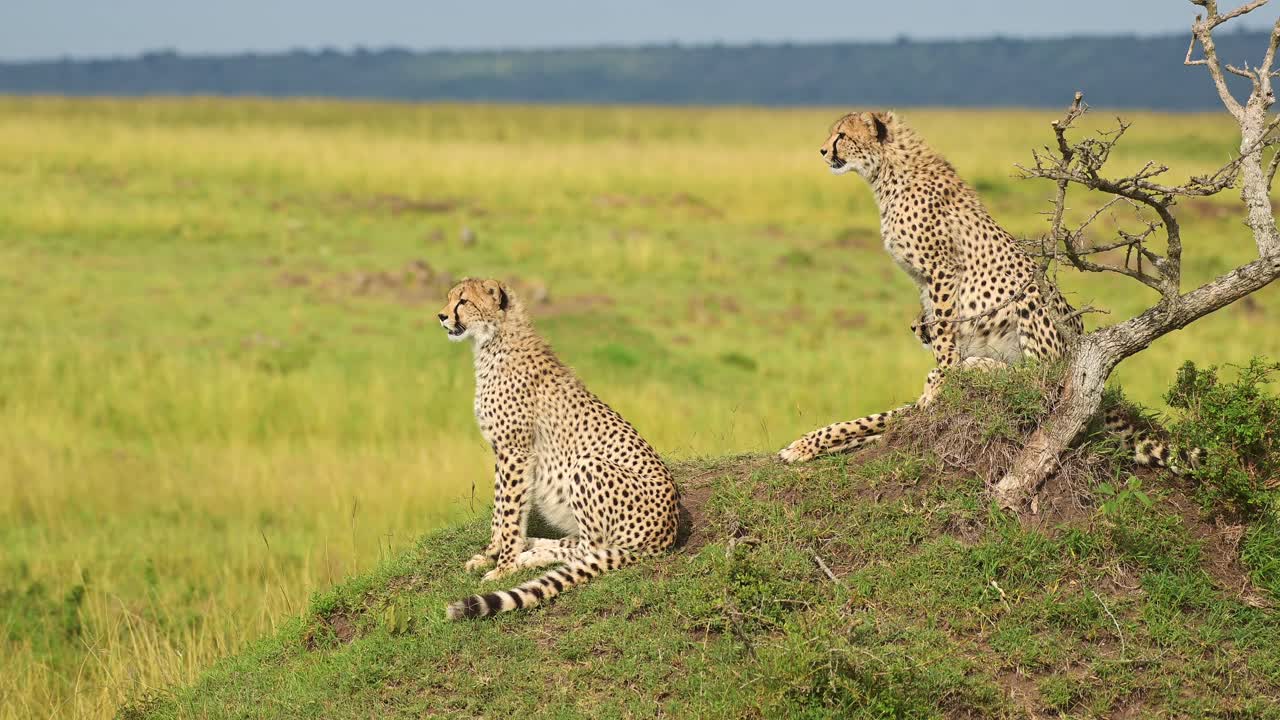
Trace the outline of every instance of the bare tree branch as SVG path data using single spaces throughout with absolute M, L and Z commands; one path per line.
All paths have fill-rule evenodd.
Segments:
M 1280 165 L 1280 150 L 1273 153 L 1267 169 L 1265 183 L 1269 193 L 1272 186 L 1274 177 L 1276 173 L 1278 165 Z
M 1128 127 L 1122 120 L 1115 130 L 1073 143 L 1067 135 L 1073 123 L 1088 109 L 1078 92 L 1063 118 L 1053 123 L 1056 148 L 1033 153 L 1034 166 L 1021 168 L 1024 178 L 1043 178 L 1056 183 L 1049 233 L 1039 243 L 1048 264 L 1063 256 L 1079 270 L 1126 275 L 1160 292 L 1160 300 L 1138 316 L 1078 337 L 1071 351 L 1062 397 L 1050 418 L 1034 433 L 1008 473 L 992 489 L 998 500 L 1008 507 L 1021 507 L 1031 500 L 1040 483 L 1053 472 L 1063 451 L 1076 439 L 1099 408 L 1106 380 L 1120 361 L 1143 350 L 1155 340 L 1224 307 L 1280 278 L 1280 235 L 1270 203 L 1269 190 L 1280 163 L 1280 149 L 1275 150 L 1264 168 L 1263 151 L 1280 143 L 1275 133 L 1280 121 L 1267 115 L 1275 100 L 1271 87 L 1276 51 L 1280 44 L 1280 20 L 1275 23 L 1263 60 L 1257 67 L 1222 65 L 1213 42 L 1213 29 L 1265 5 L 1268 0 L 1254 0 L 1222 14 L 1215 0 L 1189 0 L 1206 11 L 1193 24 L 1185 65 L 1206 67 L 1223 104 L 1236 121 L 1240 132 L 1239 155 L 1209 176 L 1194 176 L 1183 184 L 1171 185 L 1157 181 L 1169 168 L 1152 161 L 1125 177 L 1108 177 L 1100 171 Z M 1182 231 L 1173 210 L 1179 197 L 1204 197 L 1219 193 L 1238 184 L 1246 217 L 1259 257 L 1184 294 L 1181 290 Z M 1119 240 L 1090 244 L 1084 233 L 1102 213 L 1123 200 L 1146 217 L 1140 230 L 1117 229 Z M 1067 229 L 1064 217 L 1069 187 L 1078 186 L 1114 196 L 1072 231 Z M 1251 91 L 1243 104 L 1230 93 L 1224 72 L 1250 79 Z M 1094 262 L 1086 257 L 1125 248 L 1124 266 Z M 1165 246 L 1163 256 L 1149 246 L 1162 233 Z M 1153 266 L 1157 276 L 1148 275 L 1143 263 Z M 1202 48 L 1203 57 L 1193 58 L 1196 45 Z
M 1206 8 L 1210 17 L 1216 21 L 1207 28 L 1210 30 L 1223 23 L 1253 11 L 1267 4 L 1268 0 L 1254 0 L 1224 15 L 1218 15 L 1216 0 L 1191 0 L 1191 4 Z

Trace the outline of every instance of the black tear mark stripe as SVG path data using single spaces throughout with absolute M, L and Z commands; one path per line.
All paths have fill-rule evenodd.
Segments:
M 460 298 L 455 305 L 453 312 L 453 316 L 455 324 L 455 328 L 461 328 L 462 326 L 458 312 L 459 307 L 466 302 L 465 298 Z

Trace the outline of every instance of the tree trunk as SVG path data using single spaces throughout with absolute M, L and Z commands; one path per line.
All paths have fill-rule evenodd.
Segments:
M 1026 507 L 1042 483 L 1056 472 L 1060 457 L 1081 435 L 1100 408 L 1107 379 L 1118 361 L 1094 333 L 1081 339 L 1067 367 L 1062 397 L 1050 417 L 1034 432 L 1008 472 L 993 488 L 993 494 L 1002 507 L 1016 511 Z
M 1003 508 L 1022 510 L 1043 482 L 1056 471 L 1059 458 L 1080 435 L 1099 408 L 1106 381 L 1114 368 L 1124 359 L 1145 349 L 1155 340 L 1260 289 L 1280 277 L 1280 252 L 1249 263 L 1171 301 L 1164 301 L 1130 320 L 1086 334 L 1079 340 L 1069 362 L 1061 401 L 1019 454 L 1009 471 L 993 488 L 993 494 Z
M 1111 270 L 1142 280 L 1161 292 L 1162 300 L 1134 318 L 1087 334 L 1078 340 L 1069 361 L 1060 402 L 1015 459 L 1010 471 L 991 488 L 1001 506 L 1020 511 L 1031 501 L 1042 483 L 1057 470 L 1060 456 L 1077 440 L 1099 409 L 1107 377 L 1122 360 L 1148 347 L 1153 341 L 1262 288 L 1280 278 L 1280 236 L 1270 198 L 1271 181 L 1278 161 L 1275 155 L 1264 170 L 1264 150 L 1277 142 L 1268 112 L 1275 100 L 1271 85 L 1273 64 L 1280 44 L 1280 20 L 1275 23 L 1265 57 L 1259 67 L 1242 70 L 1221 63 L 1211 35 L 1215 27 L 1263 6 L 1268 0 L 1255 0 L 1219 15 L 1216 0 L 1190 0 L 1208 11 L 1204 18 L 1197 16 L 1185 64 L 1207 66 L 1224 106 L 1236 120 L 1241 132 L 1239 167 L 1242 199 L 1259 257 L 1183 295 L 1180 288 L 1181 236 L 1169 209 L 1175 196 L 1200 196 L 1217 192 L 1236 180 L 1230 163 L 1216 174 L 1179 187 L 1165 188 L 1149 180 L 1167 169 L 1149 164 L 1139 174 L 1117 181 L 1102 179 L 1096 172 L 1123 130 L 1123 124 L 1112 140 L 1085 152 L 1096 163 L 1081 170 L 1073 162 L 1083 145 L 1071 147 L 1063 133 L 1083 111 L 1079 92 L 1065 119 L 1053 122 L 1061 159 L 1047 168 L 1038 154 L 1034 176 L 1058 181 L 1053 242 L 1057 243 L 1068 182 L 1141 202 L 1160 216 L 1169 238 L 1167 257 L 1157 264 L 1161 283 L 1155 284 L 1125 267 L 1076 266 L 1093 271 Z M 1231 93 L 1223 70 L 1251 78 L 1253 89 L 1243 106 Z M 1197 43 L 1203 48 L 1203 59 L 1191 58 Z M 1069 253 L 1073 235 L 1067 235 Z

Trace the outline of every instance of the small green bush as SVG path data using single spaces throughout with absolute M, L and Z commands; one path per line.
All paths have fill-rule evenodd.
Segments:
M 1189 361 L 1181 367 L 1165 399 L 1170 406 L 1183 412 L 1169 429 L 1180 448 L 1203 448 L 1205 455 L 1191 474 L 1197 484 L 1197 493 L 1205 509 L 1232 514 L 1245 520 L 1274 519 L 1280 498 L 1280 399 L 1267 386 L 1280 366 L 1255 357 L 1232 382 L 1221 378 L 1217 366 L 1202 370 Z
M 1189 362 L 1183 365 L 1165 399 L 1182 414 L 1169 428 L 1179 446 L 1203 448 L 1205 457 L 1191 472 L 1197 498 L 1206 511 L 1249 524 L 1240 545 L 1241 558 L 1255 583 L 1280 599 L 1280 455 L 1280 398 L 1269 387 L 1280 365 L 1255 357 L 1231 382 L 1222 378 L 1217 367 L 1201 369 Z

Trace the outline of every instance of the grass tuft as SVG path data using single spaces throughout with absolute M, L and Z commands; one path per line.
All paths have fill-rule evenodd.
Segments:
M 1091 514 L 1048 534 L 986 509 L 981 482 L 938 482 L 936 460 L 912 464 L 904 450 L 866 458 L 835 458 L 792 469 L 761 458 L 690 462 L 676 467 L 693 526 L 706 543 L 689 541 L 674 553 L 605 576 L 533 611 L 468 623 L 445 622 L 443 604 L 480 586 L 460 568 L 488 531 L 482 519 L 429 534 L 412 549 L 315 597 L 301 618 L 237 656 L 222 661 L 193 685 L 142 697 L 125 712 L 130 717 L 235 717 L 268 709 L 272 716 L 381 717 L 528 715 L 547 717 L 850 717 L 1200 716 L 1211 712 L 1263 718 L 1280 718 L 1280 615 L 1252 607 L 1212 570 L 1179 506 L 1166 495 L 1118 523 Z

